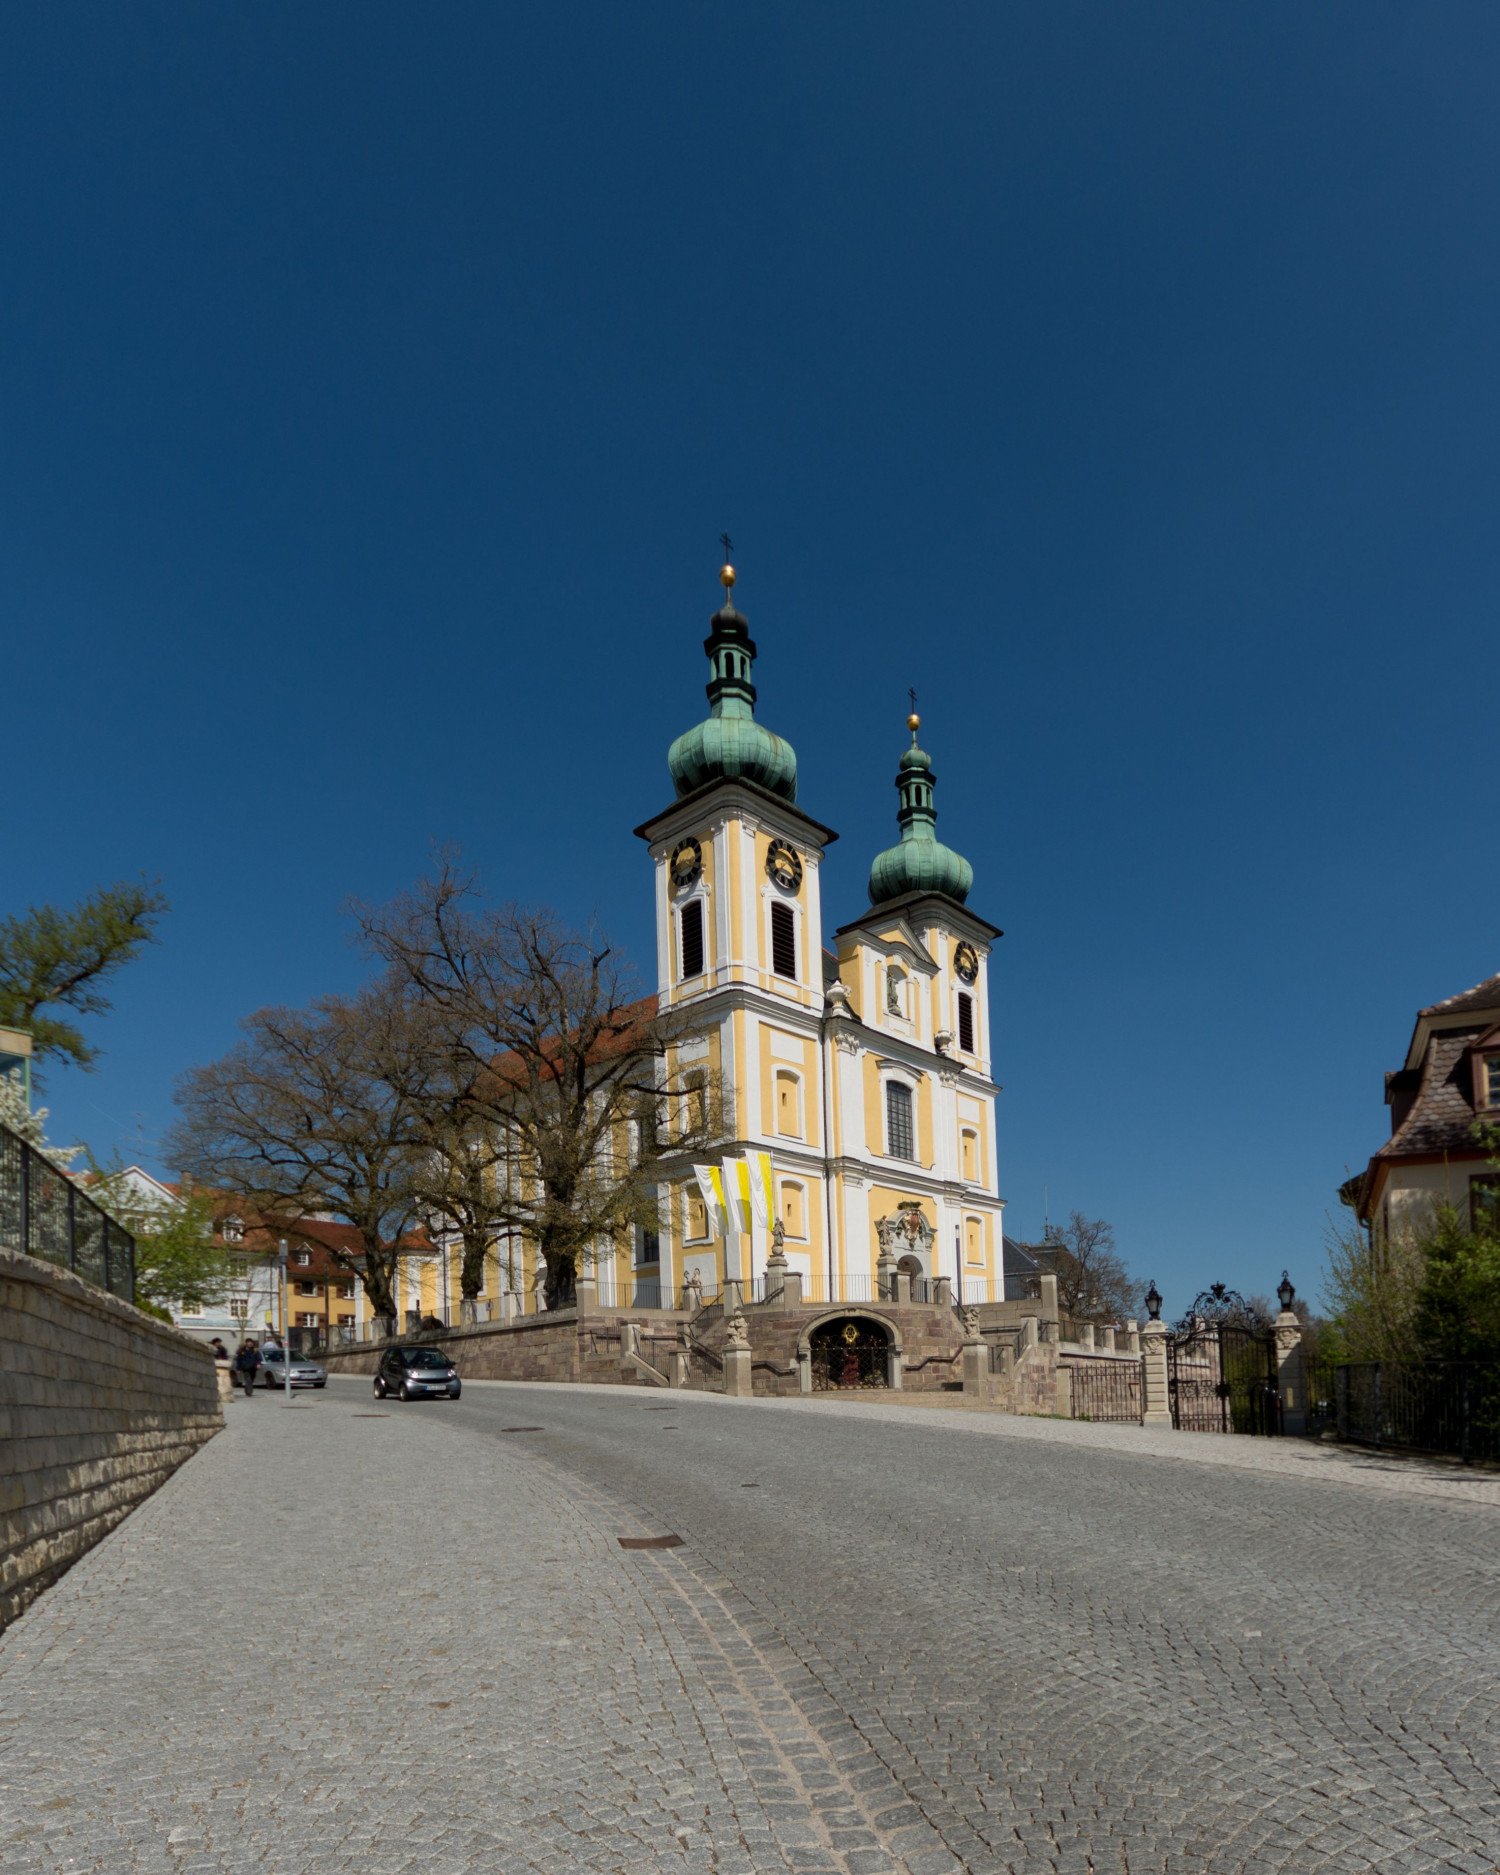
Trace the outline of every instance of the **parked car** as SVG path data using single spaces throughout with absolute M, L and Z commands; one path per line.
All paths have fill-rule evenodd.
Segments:
M 415 1346 L 389 1349 L 382 1358 L 374 1377 L 373 1387 L 376 1399 L 391 1397 L 407 1400 L 429 1397 L 460 1398 L 461 1382 L 457 1369 L 447 1355 L 433 1347 Z
M 309 1387 L 323 1388 L 327 1382 L 327 1371 L 322 1365 L 308 1358 L 293 1354 L 290 1360 L 290 1380 L 292 1388 Z M 284 1388 L 286 1384 L 286 1353 L 282 1348 L 262 1349 L 261 1383 L 267 1388 Z

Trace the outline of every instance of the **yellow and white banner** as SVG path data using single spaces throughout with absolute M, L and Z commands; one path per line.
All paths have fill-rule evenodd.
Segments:
M 768 1231 L 775 1211 L 770 1155 L 761 1151 L 749 1154 L 727 1157 L 724 1165 L 726 1190 L 734 1202 L 738 1227 L 748 1236 L 756 1225 Z
M 727 1211 L 724 1184 L 719 1166 L 695 1164 L 693 1168 L 711 1224 L 719 1231 L 725 1230 Z
M 756 1152 L 749 1155 L 750 1179 L 750 1197 L 755 1221 L 768 1231 L 776 1215 L 774 1182 L 771 1157 L 767 1152 Z

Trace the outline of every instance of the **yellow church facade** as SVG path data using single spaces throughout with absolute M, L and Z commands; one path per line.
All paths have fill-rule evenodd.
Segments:
M 1004 1276 L 1003 1206 L 999 1194 L 988 976 L 998 930 L 967 907 L 972 868 L 936 838 L 933 765 L 917 744 L 917 717 L 897 773 L 899 841 L 870 867 L 868 906 L 830 932 L 823 905 L 824 858 L 836 835 L 797 804 L 795 752 L 756 720 L 749 621 L 732 605 L 733 570 L 723 569 L 726 600 L 709 625 L 710 717 L 674 741 L 668 758 L 677 798 L 637 830 L 653 861 L 658 1002 L 681 1034 L 666 1065 L 673 1080 L 700 1071 L 724 1099 L 726 1140 L 708 1167 L 664 1161 L 653 1267 L 640 1253 L 600 1262 L 600 1300 L 623 1300 L 652 1279 L 663 1301 L 738 1283 L 749 1300 L 777 1243 L 810 1300 L 875 1300 L 899 1271 L 914 1287 L 947 1278 L 954 1300 L 1000 1300 Z M 742 1164 L 753 1178 L 769 1172 L 767 1204 L 750 1207 Z

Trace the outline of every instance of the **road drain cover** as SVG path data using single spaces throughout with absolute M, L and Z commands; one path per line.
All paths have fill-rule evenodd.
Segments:
M 545 1429 L 539 1426 L 517 1426 L 500 1428 L 500 1432 L 506 1434 L 539 1432 Z
M 742 1483 L 741 1488 L 760 1488 L 758 1483 L 750 1482 Z
M 646 1537 L 619 1537 L 618 1541 L 621 1548 L 629 1550 L 652 1550 L 667 1549 L 680 1546 L 684 1540 L 679 1536 L 672 1533 L 663 1535 Z
M 352 1417 L 371 1419 L 391 1416 L 385 1413 L 354 1413 Z

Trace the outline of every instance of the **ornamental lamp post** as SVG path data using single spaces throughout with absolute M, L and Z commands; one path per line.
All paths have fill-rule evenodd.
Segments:
M 1163 1298 L 1153 1279 L 1144 1298 L 1150 1320 L 1159 1322 Z
M 1282 1312 L 1287 1313 L 1291 1312 L 1296 1293 L 1294 1285 L 1290 1281 L 1288 1271 L 1284 1269 L 1282 1278 L 1276 1292 L 1280 1303 Z

